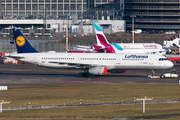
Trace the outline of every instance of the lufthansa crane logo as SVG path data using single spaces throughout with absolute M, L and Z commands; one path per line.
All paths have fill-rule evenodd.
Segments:
M 25 43 L 25 38 L 22 36 L 18 36 L 16 39 L 16 44 L 20 47 L 22 47 Z

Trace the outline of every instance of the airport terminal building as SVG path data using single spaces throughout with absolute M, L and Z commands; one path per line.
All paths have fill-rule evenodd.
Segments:
M 126 0 L 124 1 L 125 5 L 125 15 L 127 26 L 126 25 L 128 31 L 131 31 L 132 29 L 132 16 L 134 16 L 134 25 L 135 29 L 141 29 L 149 33 L 155 33 L 153 32 L 159 33 L 163 33 L 167 31 L 171 31 L 180 32 L 180 1 L 178 0 Z
M 104 17 L 105 15 L 105 20 L 109 15 L 111 20 L 112 19 L 116 17 L 114 16 L 120 16 L 122 7 L 123 0 L 0 0 L 1 15 L 5 16 L 9 18 L 13 18 L 19 16 L 26 17 L 32 15 L 36 16 L 39 15 L 43 17 L 44 18 L 58 18 L 60 17 L 66 19 L 67 15 L 73 15 L 77 14 L 79 19 L 81 18 L 81 14 L 83 14 L 84 19 L 97 19 L 101 20 L 103 15 Z
M 34 29 L 42 27 L 44 28 L 53 29 L 55 28 L 57 32 L 65 32 L 65 28 L 67 20 L 68 20 L 69 26 L 69 32 L 76 32 L 80 33 L 80 30 L 83 29 L 82 22 L 83 21 L 84 28 L 83 32 L 85 32 L 87 27 L 87 33 L 91 33 L 92 31 L 89 26 L 93 26 L 92 22 L 95 21 L 106 21 L 106 23 L 104 23 L 103 27 L 108 33 L 121 31 L 125 31 L 124 24 L 126 23 L 122 20 L 122 16 L 124 5 L 124 0 L 0 0 L 0 18 L 2 19 L 0 23 L 0 32 L 1 32 L 3 28 L 21 27 L 22 28 L 30 28 Z M 120 20 L 118 23 L 114 22 L 114 20 Z M 83 20 L 81 22 L 81 16 L 83 16 Z M 86 21 L 91 21 L 89 22 L 84 22 Z

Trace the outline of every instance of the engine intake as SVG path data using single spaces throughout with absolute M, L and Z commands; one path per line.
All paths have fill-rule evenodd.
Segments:
M 98 75 L 106 75 L 108 70 L 107 67 L 93 67 L 89 69 L 89 73 L 91 74 Z

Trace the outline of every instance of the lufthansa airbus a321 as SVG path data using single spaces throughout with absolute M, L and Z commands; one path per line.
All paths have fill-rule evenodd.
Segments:
M 83 77 L 88 77 L 88 74 L 99 75 L 106 75 L 108 71 L 109 72 L 118 73 L 124 72 L 121 70 L 130 70 L 135 69 L 133 70 L 142 69 L 156 70 L 159 69 L 168 69 L 172 67 L 173 67 L 173 63 L 170 61 L 165 57 L 161 55 L 151 54 L 139 54 L 133 53 L 129 54 L 105 53 L 50 53 L 41 53 L 35 50 L 26 38 L 21 32 L 19 29 L 13 29 L 14 37 L 17 49 L 17 53 L 12 54 L 11 53 L 9 57 L 11 57 L 17 59 L 21 61 L 26 62 L 40 66 L 53 68 L 66 69 L 79 69 L 84 70 Z

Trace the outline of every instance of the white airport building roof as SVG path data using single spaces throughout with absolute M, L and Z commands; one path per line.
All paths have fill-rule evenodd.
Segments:
M 17 19 L 7 19 L 9 20 L 4 19 L 0 19 L 0 25 L 7 24 L 12 24 L 10 25 L 15 24 L 43 24 L 43 19 L 25 19 L 23 20 L 19 19 L 21 20 Z

